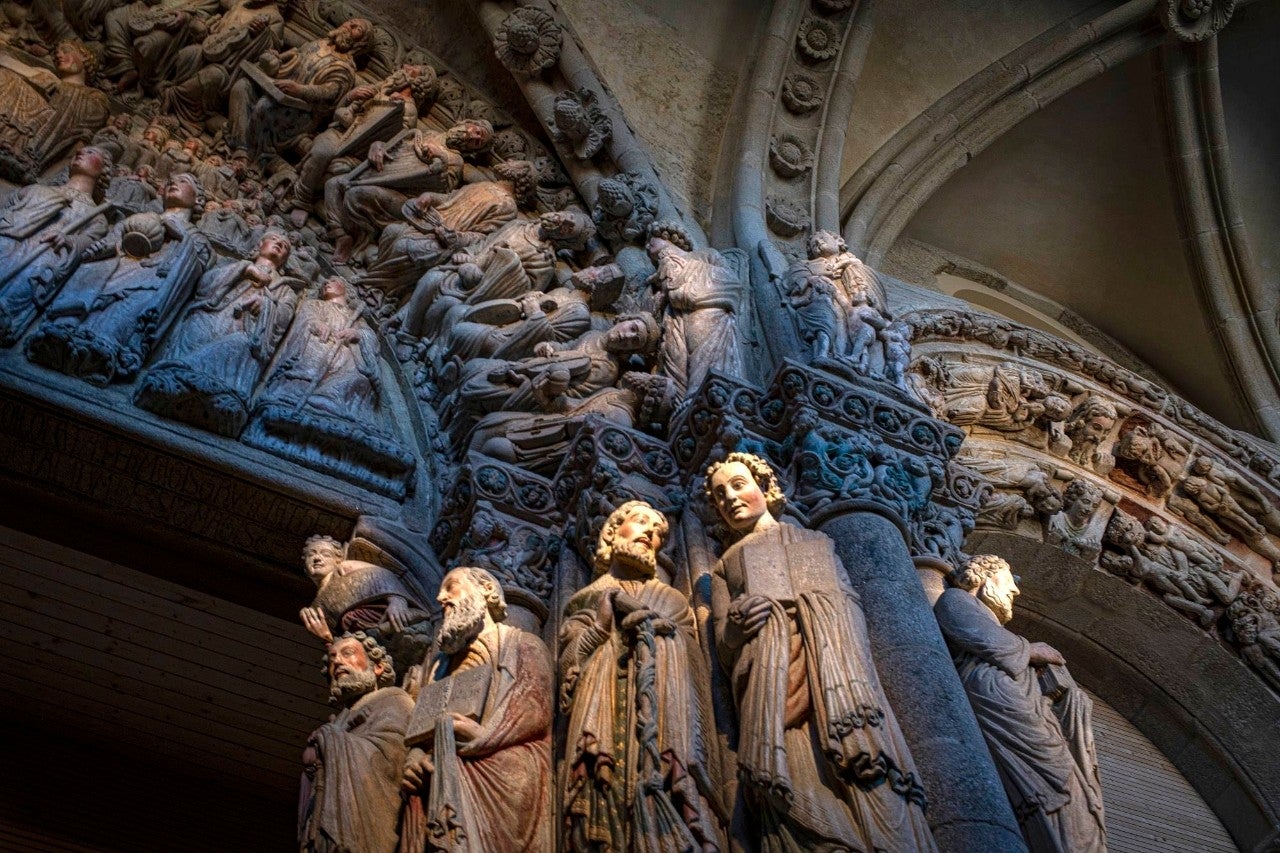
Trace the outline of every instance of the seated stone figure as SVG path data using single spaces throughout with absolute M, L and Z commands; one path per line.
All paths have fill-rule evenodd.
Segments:
M 106 14 L 104 21 L 103 76 L 117 80 L 117 88 L 123 92 L 139 82 L 148 93 L 152 93 L 156 84 L 170 75 L 175 57 L 179 50 L 193 40 L 202 28 L 202 19 L 217 13 L 220 0 L 137 0 Z
M 266 382 L 243 441 L 311 467 L 397 497 L 403 497 L 416 462 L 395 435 L 381 406 L 383 390 L 377 338 L 362 316 L 344 280 L 334 276 L 325 282 L 318 297 L 305 300 Z
M 27 359 L 101 385 L 134 379 L 213 258 L 209 242 L 193 227 L 193 211 L 204 208 L 203 190 L 195 177 L 188 174 L 172 175 L 162 194 L 163 213 L 138 213 L 123 220 L 108 237 L 88 249 L 82 263 L 47 310 L 45 320 L 26 342 Z
M 79 263 L 84 251 L 107 234 L 108 227 L 104 209 L 94 205 L 94 196 L 110 171 L 111 157 L 104 150 L 85 146 L 73 158 L 66 183 L 52 185 L 32 184 L 10 193 L 0 205 L 0 345 L 11 346 L 33 321 L 39 310 L 49 303 Z
M 0 51 L 0 176 L 17 184 L 33 184 L 43 171 L 69 152 L 77 144 L 86 141 L 109 121 L 109 104 L 106 94 L 86 84 L 96 65 L 96 57 L 82 42 L 62 41 L 56 47 L 54 53 L 56 75 L 42 69 L 27 66 Z
M 158 362 L 147 372 L 135 395 L 135 403 L 143 408 L 226 436 L 237 436 L 248 419 L 253 391 L 291 322 L 303 282 L 285 273 L 292 246 L 281 232 L 270 231 L 262 238 L 254 261 L 238 261 L 217 266 L 203 276 L 192 301 L 162 351 Z
M 313 40 L 279 55 L 268 53 L 259 59 L 259 66 L 241 65 L 244 75 L 232 85 L 228 104 L 226 138 L 231 149 L 244 149 L 257 156 L 268 155 L 288 149 L 302 137 L 323 125 L 356 81 L 355 59 L 368 51 L 372 37 L 372 25 L 366 19 L 354 18 L 331 31 L 325 38 Z
M 326 643 L 332 643 L 336 632 L 363 631 L 377 640 L 402 661 L 421 661 L 432 640 L 431 614 L 399 576 L 387 568 L 359 560 L 347 559 L 347 547 L 329 536 L 311 536 L 304 545 L 302 555 L 305 570 L 317 587 L 317 593 L 310 605 L 300 611 L 302 623 L 310 633 Z
M 493 128 L 488 121 L 467 119 L 444 132 L 428 132 L 415 128 L 391 145 L 377 139 L 369 146 L 367 163 L 326 181 L 324 192 L 325 219 L 335 243 L 335 253 L 340 260 L 350 252 L 352 246 L 366 244 L 370 235 L 403 218 L 402 210 L 407 202 L 425 192 L 449 194 L 463 183 L 464 157 L 474 157 L 487 151 L 493 139 Z
M 200 129 L 206 120 L 222 110 L 231 88 L 241 77 L 240 63 L 277 49 L 283 41 L 284 19 L 275 0 L 222 0 L 223 14 L 197 29 L 202 38 L 177 50 L 167 79 L 160 87 L 161 105 L 166 112 L 175 115 L 191 128 Z

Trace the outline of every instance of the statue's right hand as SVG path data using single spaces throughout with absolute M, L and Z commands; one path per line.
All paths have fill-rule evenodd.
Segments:
M 1061 653 L 1051 646 L 1043 642 L 1032 642 L 1029 648 L 1029 664 L 1034 665 L 1065 665 L 1065 660 Z
M 728 613 L 729 620 L 740 625 L 743 634 L 748 638 L 752 637 L 762 629 L 767 621 L 771 610 L 771 602 L 767 598 L 757 595 L 741 596 L 731 604 Z
M 413 747 L 406 757 L 401 786 L 402 790 L 406 793 L 413 794 L 422 791 L 430 777 L 434 772 L 434 767 L 429 755 L 420 748 Z
M 301 609 L 300 616 L 304 627 L 315 636 L 327 643 L 332 642 L 333 636 L 322 609 L 318 607 L 309 607 Z
M 382 171 L 384 167 L 387 147 L 383 141 L 375 141 L 370 146 L 368 153 L 368 159 L 375 171 Z

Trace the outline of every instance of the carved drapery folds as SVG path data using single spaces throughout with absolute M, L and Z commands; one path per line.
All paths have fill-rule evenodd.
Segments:
M 913 327 L 915 358 L 909 378 L 913 388 L 939 417 L 963 428 L 967 434 L 957 459 L 987 480 L 991 487 L 976 514 L 976 526 L 1006 530 L 1044 541 L 1142 587 L 1232 647 L 1274 686 L 1280 650 L 1274 647 L 1280 563 L 1279 458 L 1154 385 L 1090 351 L 1005 320 L 949 309 L 914 312 L 903 319 Z

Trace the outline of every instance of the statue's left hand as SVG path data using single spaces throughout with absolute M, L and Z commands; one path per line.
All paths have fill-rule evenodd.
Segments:
M 469 742 L 478 738 L 481 732 L 481 725 L 470 718 L 457 713 L 452 714 L 454 729 L 455 740 L 459 742 Z
M 386 614 L 386 619 L 394 631 L 404 631 L 408 624 L 409 610 L 407 602 L 402 596 L 393 595 L 388 598 Z
M 1034 642 L 1030 644 L 1029 664 L 1034 665 L 1065 665 L 1065 659 L 1056 649 L 1046 643 L 1040 642 Z

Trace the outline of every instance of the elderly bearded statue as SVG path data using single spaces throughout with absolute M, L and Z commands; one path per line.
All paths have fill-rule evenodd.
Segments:
M 1046 643 L 1032 643 L 1002 627 L 1013 617 L 1013 600 L 1020 592 L 1007 562 L 997 556 L 984 555 L 973 558 L 953 579 L 957 586 L 942 592 L 934 611 L 1031 852 L 1076 853 L 1106 850 L 1101 793 L 1090 722 L 1090 699 L 1058 669 L 1054 674 L 1061 682 L 1056 705 L 1042 693 L 1036 667 L 1062 667 L 1062 655 Z
M 712 807 L 716 796 L 707 755 L 709 714 L 702 686 L 707 682 L 695 635 L 694 616 L 684 595 L 655 577 L 658 553 L 669 527 L 665 517 L 643 501 L 627 501 L 609 516 L 601 532 L 594 562 L 599 578 L 569 599 L 560 635 L 561 704 L 569 718 L 563 774 L 566 845 L 574 851 L 721 850 L 719 827 Z
M 303 758 L 305 768 L 299 810 L 299 847 L 305 853 L 394 853 L 397 845 L 397 818 L 400 810 L 399 783 L 405 755 L 404 735 L 414 703 L 407 693 L 394 685 L 395 675 L 392 659 L 377 642 L 362 632 L 342 635 L 329 646 L 328 659 L 331 701 L 340 706 L 338 713 L 311 734 Z
M 924 818 L 925 797 L 901 731 L 884 695 L 872 660 L 862 608 L 828 536 L 776 520 L 785 500 L 772 469 L 765 460 L 747 453 L 733 453 L 707 471 L 706 492 L 734 539 L 712 571 L 712 602 L 717 650 L 731 681 L 739 719 L 738 774 L 742 813 L 752 815 L 763 851 L 851 850 L 930 851 L 937 849 Z
M 414 745 L 406 761 L 402 786 L 408 798 L 401 830 L 401 853 L 420 853 L 424 850 L 460 853 L 550 853 L 554 846 L 554 832 L 550 819 L 552 675 L 549 651 L 539 637 L 503 623 L 508 609 L 500 584 L 488 571 L 472 567 L 458 567 L 446 574 L 437 597 L 444 610 L 437 657 L 428 661 L 429 669 L 407 737 Z

